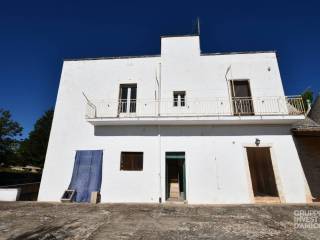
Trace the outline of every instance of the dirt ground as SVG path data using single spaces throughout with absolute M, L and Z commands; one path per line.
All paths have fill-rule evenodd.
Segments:
M 25 202 L 0 202 L 0 239 L 24 240 L 37 239 L 45 240 L 68 239 L 162 239 L 282 239 L 320 239 L 320 228 L 295 228 L 294 214 L 296 210 L 307 212 L 314 210 L 320 211 L 320 204 L 301 205 L 201 205 L 131 204 L 100 204 L 96 205 L 86 204 L 68 204 Z M 320 223 L 320 217 L 317 222 Z

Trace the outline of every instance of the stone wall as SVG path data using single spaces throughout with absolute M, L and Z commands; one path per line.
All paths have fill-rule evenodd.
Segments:
M 305 175 L 311 191 L 312 196 L 320 201 L 320 137 L 312 136 L 296 136 L 295 141 L 299 155 Z

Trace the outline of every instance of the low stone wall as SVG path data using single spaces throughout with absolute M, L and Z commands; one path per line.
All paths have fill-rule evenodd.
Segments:
M 17 197 L 17 201 L 36 201 L 37 199 L 40 185 L 40 181 L 35 183 L 19 184 L 13 185 L 1 186 L 0 189 L 2 189 L 4 195 L 2 196 L 5 197 L 10 195 L 7 195 L 11 192 L 12 193 L 13 191 L 17 191 L 20 193 L 16 193 Z M 11 196 L 10 200 L 7 198 L 1 199 L 1 195 L 0 196 L 0 201 L 14 201 L 13 198 L 13 196 Z M 1 194 L 1 190 L 0 193 Z

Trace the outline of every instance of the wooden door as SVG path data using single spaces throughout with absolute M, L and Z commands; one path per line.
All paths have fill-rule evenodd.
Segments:
M 255 197 L 262 197 L 267 196 L 274 197 L 278 197 L 278 192 L 274 173 L 271 159 L 270 148 L 266 147 L 248 147 L 247 150 L 248 159 L 252 185 L 253 191 Z

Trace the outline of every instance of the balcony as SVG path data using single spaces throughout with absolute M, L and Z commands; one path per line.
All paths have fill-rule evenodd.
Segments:
M 155 125 L 160 124 L 169 125 L 180 124 L 184 125 L 199 124 L 277 124 L 289 124 L 304 118 L 305 109 L 301 96 L 282 96 L 278 97 L 226 98 L 202 99 L 186 99 L 178 104 L 171 99 L 154 100 L 146 99 L 129 100 L 121 101 L 93 100 L 87 101 L 85 119 L 93 125 Z

